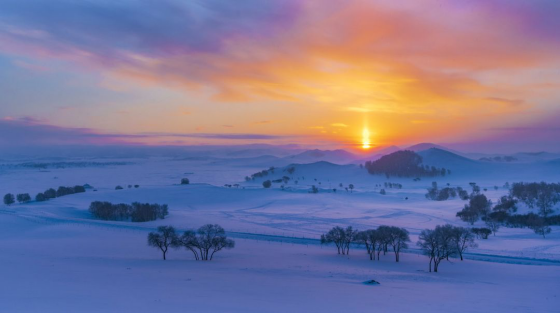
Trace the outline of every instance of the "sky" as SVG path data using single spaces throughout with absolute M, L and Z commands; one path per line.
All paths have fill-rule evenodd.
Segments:
M 179 145 L 242 144 L 252 143 L 283 144 L 295 143 L 306 147 L 362 149 L 365 132 L 372 147 L 432 142 L 475 151 L 560 151 L 560 1 L 475 0 L 455 1 L 386 1 L 282 0 L 204 1 L 148 0 L 143 1 L 1 0 L 0 5 L 0 145 L 112 144 Z

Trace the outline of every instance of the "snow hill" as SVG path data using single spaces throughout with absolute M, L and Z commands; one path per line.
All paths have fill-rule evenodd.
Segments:
M 285 161 L 289 161 L 291 163 L 306 163 L 320 161 L 324 161 L 333 163 L 344 164 L 350 163 L 358 158 L 357 156 L 345 150 L 340 149 L 336 150 L 321 150 L 316 149 L 312 150 L 309 150 L 296 155 L 289 156 L 284 158 Z
M 436 148 L 442 150 L 451 151 L 451 150 L 443 146 L 432 143 L 421 143 L 417 144 L 407 147 L 406 150 L 410 150 L 416 152 L 427 150 L 432 148 Z
M 472 170 L 481 166 L 480 162 L 464 157 L 443 149 L 437 148 L 431 148 L 424 150 L 416 152 L 423 158 L 423 164 L 439 168 L 443 167 L 449 169 L 457 171 L 468 170 Z

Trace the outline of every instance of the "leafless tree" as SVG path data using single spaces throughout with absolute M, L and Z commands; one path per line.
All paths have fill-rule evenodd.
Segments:
M 409 248 L 407 242 L 410 242 L 409 234 L 407 230 L 403 228 L 395 227 L 389 227 L 387 234 L 387 241 L 392 247 L 395 254 L 396 262 L 399 262 L 400 254 L 401 249 Z
M 343 244 L 344 242 L 344 229 L 338 226 L 334 227 L 330 231 L 325 234 L 321 235 L 321 244 L 325 244 L 334 243 L 337 249 L 338 254 L 341 254 L 341 248 L 342 250 L 342 254 L 344 254 Z
M 371 229 L 368 230 L 359 232 L 356 235 L 356 240 L 361 243 L 363 243 L 366 247 L 367 252 L 370 258 L 370 260 L 375 260 L 375 256 L 376 246 L 380 241 L 377 230 Z
M 437 272 L 440 263 L 456 252 L 456 246 L 453 242 L 453 234 L 451 229 L 446 226 L 436 226 L 435 230 L 426 229 L 421 232 L 417 244 L 422 249 L 423 253 L 430 258 L 429 267 L 429 271 L 432 272 L 432 261 L 434 265 L 434 272 Z
M 158 232 L 157 233 L 151 232 L 148 236 L 148 243 L 150 246 L 157 247 L 162 251 L 163 255 L 163 260 L 166 260 L 166 254 L 169 248 L 172 244 L 176 242 L 177 236 L 175 230 L 172 226 L 160 226 L 157 228 Z
M 338 254 L 346 255 L 349 254 L 349 249 L 350 245 L 356 238 L 357 231 L 350 226 L 345 229 L 338 226 L 333 228 L 325 234 L 321 235 L 321 244 L 325 244 L 334 243 L 337 248 Z
M 199 248 L 196 232 L 192 230 L 186 230 L 180 237 L 176 237 L 175 242 L 174 240 L 173 246 L 178 247 L 184 247 L 192 252 L 196 260 L 197 260 L 201 259 L 198 253 L 198 246 Z
M 452 227 L 452 239 L 456 247 L 456 250 L 460 257 L 461 261 L 463 260 L 463 254 L 468 247 L 473 248 L 478 246 L 474 241 L 475 236 L 470 229 L 461 227 Z
M 483 217 L 483 219 L 486 225 L 492 232 L 494 236 L 495 236 L 501 225 L 501 224 L 496 218 L 495 220 L 495 216 L 487 215 L 489 216 Z
M 197 247 L 199 251 L 201 260 L 212 260 L 214 254 L 219 251 L 223 249 L 229 249 L 235 247 L 235 242 L 232 240 L 227 238 L 225 234 L 225 230 L 220 226 L 216 224 L 208 224 L 201 227 L 197 230 L 197 238 L 196 236 Z
M 529 219 L 527 223 L 528 227 L 534 231 L 537 234 L 542 235 L 545 239 L 545 235 L 550 233 L 551 232 L 551 228 L 546 224 L 545 219 L 544 219 L 540 217 L 535 217 L 530 219 Z
M 346 254 L 349 255 L 349 250 L 351 243 L 355 241 L 356 239 L 356 235 L 358 232 L 358 230 L 352 230 L 354 229 L 350 226 L 348 226 L 345 230 L 344 235 L 345 233 L 344 243 L 344 247 L 346 250 Z
M 385 256 L 388 250 L 388 246 L 390 245 L 390 237 L 391 229 L 392 227 L 384 225 L 377 227 L 377 230 L 379 235 L 381 247 L 381 250 Z

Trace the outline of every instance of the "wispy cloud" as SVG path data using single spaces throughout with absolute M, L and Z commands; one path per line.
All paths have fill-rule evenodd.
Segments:
M 258 125 L 267 124 L 271 124 L 275 122 L 271 120 L 264 120 L 262 121 L 258 121 L 253 123 L 253 124 Z
M 14 64 L 28 70 L 41 71 L 43 66 L 27 60 L 62 60 L 105 77 L 96 86 L 118 92 L 133 90 L 129 85 L 140 83 L 177 90 L 204 100 L 204 104 L 224 102 L 242 102 L 249 116 L 257 106 L 305 106 L 308 116 L 295 115 L 296 110 L 272 110 L 278 117 L 267 112 L 267 116 L 283 123 L 289 119 L 295 125 L 326 125 L 309 129 L 321 130 L 342 125 L 328 125 L 323 121 L 361 121 L 365 115 L 378 123 L 370 123 L 383 130 L 379 135 L 396 134 L 395 138 L 448 134 L 470 135 L 475 125 L 477 131 L 519 120 L 530 120 L 525 113 L 532 109 L 541 117 L 557 105 L 560 56 L 560 2 L 555 0 L 524 1 L 520 0 L 477 0 L 462 2 L 433 0 L 400 2 L 396 1 L 302 1 L 294 0 L 272 1 L 191 1 L 171 0 L 149 1 L 76 1 L 62 0 L 38 1 L 2 0 L 0 4 L 0 52 L 23 57 Z M 243 121 L 229 121 L 239 128 L 271 123 L 267 120 L 251 123 L 259 118 L 256 114 Z M 209 115 L 195 124 L 219 126 L 222 122 L 212 122 Z M 187 109 L 177 115 L 189 115 L 195 104 Z M 158 122 L 161 130 L 167 130 L 166 122 Z M 125 138 L 114 135 L 113 141 Z M 349 127 L 339 133 L 351 132 Z M 318 108 L 314 116 L 311 107 Z M 197 119 L 201 110 L 195 110 Z
M 129 133 L 106 133 L 87 128 L 72 128 L 56 126 L 47 124 L 43 121 L 27 117 L 17 119 L 9 118 L 0 119 L 0 144 L 8 146 L 43 144 L 118 144 L 147 143 L 141 140 L 148 140 L 153 139 L 164 142 L 171 138 L 223 140 L 263 140 L 280 139 L 297 138 L 297 135 L 274 135 L 251 133 L 179 133 L 157 132 Z
M 332 123 L 331 126 L 336 127 L 340 127 L 345 128 L 349 126 L 343 123 Z

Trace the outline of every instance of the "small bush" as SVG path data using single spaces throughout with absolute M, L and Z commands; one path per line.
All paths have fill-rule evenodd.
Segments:
M 15 201 L 14 195 L 10 193 L 9 193 L 5 195 L 3 199 L 4 203 L 5 204 L 9 206 L 10 205 L 14 203 Z
M 24 193 L 22 194 L 17 194 L 17 201 L 20 203 L 25 203 L 31 201 L 31 198 L 29 194 L 28 193 Z

